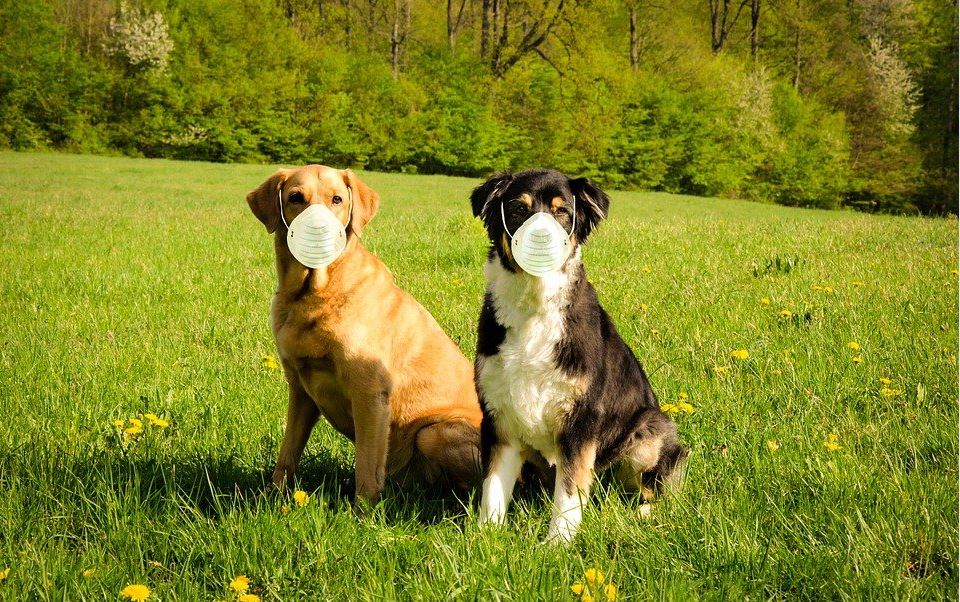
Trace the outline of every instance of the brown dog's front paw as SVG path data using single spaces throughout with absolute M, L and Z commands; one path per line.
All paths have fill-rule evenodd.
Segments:
M 293 471 L 283 466 L 278 464 L 273 472 L 272 479 L 272 486 L 267 488 L 271 488 L 275 490 L 285 491 L 289 488 L 289 483 L 293 477 Z
M 361 495 L 358 493 L 355 497 L 353 505 L 354 512 L 360 517 L 366 516 L 371 513 L 378 502 L 380 498 L 379 492 L 374 495 Z

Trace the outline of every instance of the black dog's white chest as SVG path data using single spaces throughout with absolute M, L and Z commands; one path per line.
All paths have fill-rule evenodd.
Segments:
M 557 363 L 556 350 L 566 335 L 566 320 L 564 314 L 568 284 L 566 276 L 560 272 L 541 279 L 508 272 L 497 261 L 489 262 L 486 269 L 497 320 L 506 330 L 496 354 L 479 358 L 477 376 L 487 409 L 495 419 L 498 433 L 513 444 L 537 450 L 552 464 L 557 460 L 557 438 L 574 402 L 584 392 L 579 379 L 570 376 Z

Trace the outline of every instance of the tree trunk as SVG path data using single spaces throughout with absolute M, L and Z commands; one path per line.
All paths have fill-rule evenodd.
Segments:
M 447 0 L 447 10 L 446 17 L 448 46 L 451 51 L 455 50 L 456 42 L 456 38 L 463 24 L 463 19 L 466 6 L 468 0 Z M 459 8 L 455 11 L 455 5 L 459 2 Z M 456 11 L 456 16 L 453 15 Z
M 400 71 L 400 62 L 404 44 L 406 40 L 409 30 L 410 18 L 410 0 L 394 0 L 394 7 L 390 41 L 391 43 L 391 65 L 394 79 L 398 79 Z
M 752 0 L 741 0 L 734 14 L 731 10 L 731 0 L 708 0 L 710 9 L 711 31 L 711 49 L 714 54 L 719 53 L 724 47 L 744 8 Z
M 751 0 L 751 28 L 750 33 L 751 53 L 751 57 L 754 62 L 758 61 L 759 41 L 759 24 L 761 9 L 761 0 Z
M 795 0 L 796 14 L 795 30 L 794 49 L 794 57 L 795 69 L 793 81 L 793 86 L 798 91 L 801 77 L 801 68 L 802 64 L 801 53 L 801 37 L 800 20 L 801 0 Z
M 481 59 L 487 59 L 489 55 L 490 29 L 490 17 L 492 0 L 482 0 L 481 36 L 480 37 L 480 53 Z
M 635 72 L 639 67 L 639 39 L 637 27 L 637 7 L 634 3 L 630 8 L 630 58 L 631 66 Z

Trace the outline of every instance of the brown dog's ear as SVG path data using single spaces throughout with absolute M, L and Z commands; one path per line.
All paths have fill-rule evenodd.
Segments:
M 246 199 L 252 212 L 264 225 L 270 234 L 277 230 L 280 221 L 279 206 L 279 195 L 280 187 L 287 178 L 292 170 L 286 170 L 282 169 L 263 182 L 259 187 L 247 194 Z
M 364 227 L 377 213 L 380 198 L 378 194 L 361 181 L 357 175 L 350 170 L 341 170 L 341 176 L 351 192 L 352 201 L 350 229 L 360 237 Z

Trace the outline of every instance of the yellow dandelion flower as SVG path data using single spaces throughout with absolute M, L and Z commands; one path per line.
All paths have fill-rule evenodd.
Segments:
M 310 496 L 304 491 L 300 490 L 296 490 L 293 497 L 295 502 L 299 507 L 303 507 L 307 505 L 310 500 Z
M 648 304 L 644 303 L 642 303 L 638 306 L 640 311 L 644 312 L 648 311 L 649 307 Z
M 660 335 L 660 331 L 657 329 L 651 329 L 651 335 L 655 337 Z
M 862 281 L 858 280 L 851 281 L 851 283 L 854 286 L 862 287 L 866 284 Z
M 888 385 L 892 383 L 892 379 L 884 377 L 880 377 L 879 382 L 883 385 Z
M 148 413 L 143 416 L 152 424 L 160 428 L 165 428 L 169 426 L 169 422 L 167 420 L 160 418 L 154 414 Z
M 279 368 L 275 358 L 271 355 L 262 355 L 261 358 L 261 363 L 263 367 L 269 370 L 273 370 Z
M 96 569 L 92 568 L 88 568 L 90 569 L 83 570 L 81 574 L 83 578 L 87 579 L 91 578 L 94 574 Z
M 238 596 L 237 599 L 238 602 L 260 602 L 260 597 L 254 594 L 246 593 Z
M 605 582 L 605 577 L 603 573 L 599 570 L 595 568 L 590 568 L 585 571 L 584 575 L 588 584 L 592 585 L 601 585 Z
M 618 598 L 618 590 L 615 584 L 609 583 L 603 589 L 605 597 L 608 602 L 615 602 Z
M 685 391 L 680 391 L 678 394 L 678 399 L 682 401 L 688 399 L 688 393 Z
M 767 440 L 765 444 L 768 451 L 773 452 L 779 450 L 780 446 L 779 442 L 775 440 Z
M 151 595 L 151 590 L 146 585 L 138 584 L 129 584 L 120 591 L 120 596 L 136 602 L 144 602 Z
M 115 427 L 119 428 L 123 428 L 125 426 L 126 422 L 125 420 L 117 419 L 118 420 L 113 420 L 112 423 Z
M 950 272 L 952 276 L 957 277 L 960 273 L 957 269 L 954 269 Z
M 851 359 L 852 363 L 857 364 L 859 364 L 858 365 L 863 363 L 863 359 L 862 356 L 858 355 L 856 356 L 855 356 Z
M 815 284 L 811 286 L 811 289 L 815 291 L 822 291 L 823 289 L 824 288 L 819 285 L 818 285 Z
M 823 291 L 829 294 L 833 293 L 833 288 L 829 286 L 825 286 L 824 288 L 823 286 Z
M 130 418 L 129 421 L 131 425 L 135 427 L 142 428 L 143 424 L 141 419 L 135 418 Z
M 161 562 L 154 560 L 148 560 L 147 564 L 155 568 L 163 568 L 163 564 Z
M 721 377 L 727 374 L 728 370 L 729 369 L 725 366 L 720 366 L 716 365 L 712 368 L 716 376 Z
M 732 358 L 743 361 L 749 358 L 749 352 L 745 349 L 738 349 L 731 352 L 730 354 Z
M 141 426 L 135 425 L 124 429 L 125 436 L 130 437 L 134 437 L 140 434 L 143 430 Z
M 893 389 L 885 386 L 880 389 L 880 395 L 885 398 L 891 398 L 902 394 L 904 390 Z
M 663 403 L 660 405 L 660 409 L 662 412 L 672 416 L 676 415 L 679 411 L 676 404 L 668 403 Z
M 773 369 L 771 373 L 776 376 L 782 375 L 782 371 L 779 369 Z
M 1 570 L 0 571 L 0 581 L 7 579 L 11 569 L 8 567 Z
M 651 272 L 651 268 L 647 266 L 644 266 L 640 268 L 640 271 L 643 273 L 649 273 Z
M 771 304 L 771 300 L 767 297 L 764 297 L 759 300 L 759 304 L 766 306 Z
M 779 312 L 779 317 L 784 319 L 788 319 L 792 317 L 794 313 L 790 310 L 788 309 L 784 309 Z
M 685 413 L 690 414 L 694 413 L 694 407 L 689 403 L 685 401 L 681 401 L 676 404 L 676 409 Z
M 850 349 L 854 351 L 860 351 L 861 347 L 858 343 L 854 341 L 849 341 L 846 346 Z
M 238 575 L 233 578 L 229 585 L 232 590 L 238 593 L 242 593 L 248 590 L 250 581 L 248 577 L 244 575 Z
M 570 586 L 571 592 L 576 596 L 581 596 L 585 589 L 584 584 L 580 582 L 576 582 Z
M 584 591 L 580 598 L 583 602 L 594 602 L 594 598 L 592 594 L 588 591 Z
M 839 438 L 836 432 L 832 432 L 827 435 L 827 440 L 824 444 L 824 446 L 827 451 L 834 452 L 843 448 L 838 443 Z

